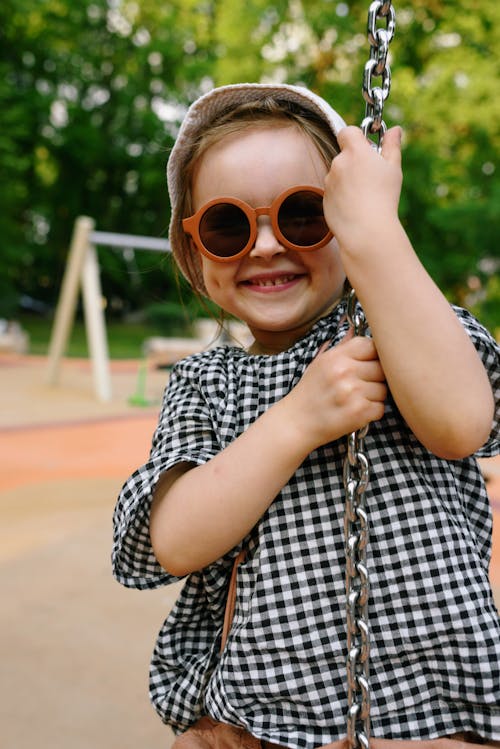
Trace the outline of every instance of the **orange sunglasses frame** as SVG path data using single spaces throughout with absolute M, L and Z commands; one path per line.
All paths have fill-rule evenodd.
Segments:
M 303 246 L 292 243 L 282 234 L 278 222 L 278 213 L 284 201 L 294 193 L 307 191 L 323 197 L 324 189 L 308 185 L 299 185 L 288 189 L 276 197 L 270 206 L 254 208 L 238 198 L 226 197 L 215 198 L 204 205 L 193 215 L 182 220 L 183 229 L 192 239 L 197 249 L 204 255 L 210 259 L 220 263 L 232 262 L 239 259 L 249 252 L 255 243 L 258 231 L 257 218 L 263 215 L 268 215 L 275 235 L 283 246 L 289 249 L 303 252 L 315 250 L 325 246 L 333 237 L 333 233 L 329 230 L 323 239 L 313 245 Z M 231 256 L 220 256 L 213 253 L 204 245 L 199 232 L 200 223 L 207 210 L 214 205 L 230 204 L 239 207 L 248 218 L 250 233 L 249 238 L 243 249 Z

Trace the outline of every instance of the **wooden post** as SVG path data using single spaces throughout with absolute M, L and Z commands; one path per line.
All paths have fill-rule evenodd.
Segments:
M 49 385 L 57 384 L 61 360 L 65 352 L 73 323 L 80 289 L 82 290 L 86 332 L 93 372 L 95 390 L 98 398 L 104 402 L 111 399 L 111 384 L 108 349 L 97 253 L 96 245 L 124 248 L 143 249 L 162 252 L 171 251 L 168 240 L 152 237 L 131 235 L 94 231 L 95 221 L 89 217 L 81 216 L 76 220 L 72 238 L 49 346 L 46 380 Z
M 99 268 L 95 246 L 90 243 L 85 254 L 82 272 L 82 284 L 83 300 L 87 338 L 92 365 L 95 391 L 99 400 L 108 402 L 111 398 L 111 382 L 109 366 L 109 357 L 104 316 L 103 301 L 99 273 Z
M 65 271 L 59 300 L 56 311 L 49 347 L 46 380 L 48 384 L 55 385 L 58 381 L 60 361 L 65 352 L 75 313 L 84 260 L 89 244 L 89 236 L 93 229 L 95 224 L 94 220 L 85 216 L 81 216 L 76 220 Z

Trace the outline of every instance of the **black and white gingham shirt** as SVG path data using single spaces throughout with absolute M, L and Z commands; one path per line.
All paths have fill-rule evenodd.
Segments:
M 238 573 L 237 607 L 229 641 L 221 658 L 218 653 L 228 577 L 238 549 L 187 579 L 178 601 L 161 630 L 153 656 L 150 675 L 151 696 L 159 715 L 177 731 L 185 729 L 204 711 L 222 721 L 246 726 L 255 736 L 297 749 L 311 749 L 345 736 L 346 679 L 342 464 L 345 452 L 345 438 L 312 452 L 275 500 L 249 537 L 243 541 L 249 553 Z M 378 737 L 423 739 L 468 730 L 500 740 L 500 626 L 487 577 L 491 545 L 491 511 L 475 458 L 449 462 L 433 456 L 414 438 L 389 397 L 384 418 L 371 426 L 365 443 L 372 472 L 366 497 L 370 524 L 369 545 L 372 733 Z M 262 413 L 291 390 L 326 339 L 338 343 L 347 330 L 343 302 L 288 351 L 272 356 L 251 355 L 238 348 L 222 347 L 179 361 L 170 377 L 149 461 L 129 478 L 122 491 L 115 511 L 114 574 L 121 583 L 135 588 L 151 588 L 173 582 L 153 556 L 148 533 L 149 505 L 159 474 L 181 461 L 202 465 L 228 445 Z M 476 345 L 500 400 L 499 350 L 491 336 L 466 311 L 455 310 Z M 489 441 L 478 454 L 487 457 L 499 451 L 499 411 Z

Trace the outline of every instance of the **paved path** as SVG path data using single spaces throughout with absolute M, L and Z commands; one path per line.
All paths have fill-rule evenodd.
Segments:
M 117 494 L 125 478 L 146 457 L 156 419 L 157 407 L 139 409 L 128 406 L 127 398 L 136 388 L 137 364 L 129 363 L 113 368 L 114 400 L 106 405 L 95 402 L 88 364 L 72 361 L 64 365 L 61 387 L 52 390 L 43 385 L 43 360 L 0 358 L 0 513 L 0 587 L 3 596 L 0 611 L 0 745 L 8 749 L 166 749 L 171 744 L 171 733 L 157 717 L 149 703 L 147 693 L 148 665 L 155 636 L 175 597 L 175 589 L 144 592 L 126 590 L 112 579 L 110 569 L 111 517 Z M 162 371 L 150 375 L 151 400 L 158 400 L 166 375 Z
M 76 361 L 65 363 L 60 387 L 52 390 L 43 384 L 43 360 L 31 357 L 0 357 L 0 587 L 3 595 L 0 610 L 0 745 L 9 749 L 168 749 L 172 736 L 156 716 L 147 699 L 147 667 L 157 631 L 177 592 L 175 588 L 148 592 L 127 591 L 112 580 L 110 571 L 111 517 L 117 493 L 125 477 L 146 458 L 159 406 L 137 410 L 126 403 L 136 386 L 137 363 L 113 365 L 114 399 L 103 406 L 93 398 L 88 364 Z M 489 487 L 495 514 L 495 551 L 491 571 L 493 585 L 500 594 L 500 462 L 488 462 Z M 157 404 L 167 375 L 162 371 L 148 373 L 147 394 Z

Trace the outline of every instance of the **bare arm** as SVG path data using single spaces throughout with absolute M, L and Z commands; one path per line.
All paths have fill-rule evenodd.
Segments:
M 326 183 L 325 211 L 327 219 L 339 242 L 344 267 L 366 313 L 384 372 L 394 398 L 404 418 L 421 443 L 437 455 L 447 459 L 458 459 L 472 453 L 484 443 L 491 429 L 494 404 L 489 380 L 474 346 L 445 298 L 424 269 L 399 221 L 397 213 L 402 178 L 400 162 L 400 139 L 397 127 L 387 132 L 381 157 L 375 152 L 357 128 L 346 128 L 338 137 L 343 153 L 335 158 Z
M 332 349 L 322 348 L 295 388 L 260 417 L 230 445 L 206 464 L 194 468 L 185 464 L 175 468 L 160 479 L 155 495 L 150 522 L 150 535 L 154 551 L 160 564 L 171 573 L 180 576 L 203 567 L 221 556 L 237 544 L 251 530 L 298 467 L 313 449 L 360 427 L 366 423 L 382 417 L 386 392 L 383 373 L 372 340 L 350 339 Z

